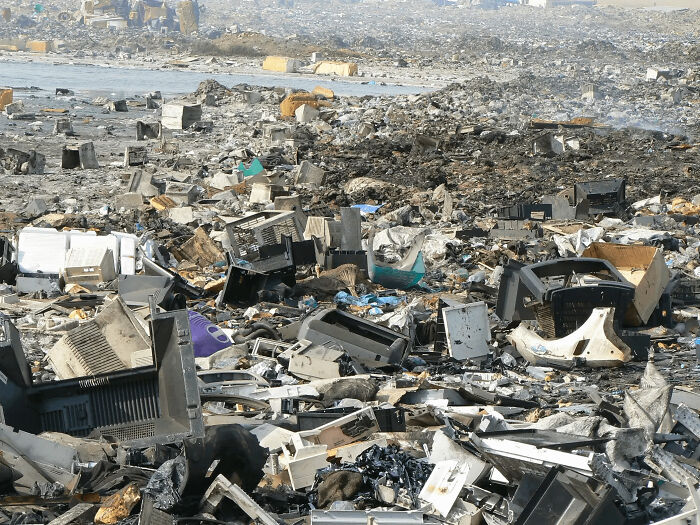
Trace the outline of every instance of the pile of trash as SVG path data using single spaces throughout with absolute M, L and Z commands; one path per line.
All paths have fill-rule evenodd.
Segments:
M 228 522 L 240 519 L 262 523 L 562 523 L 675 523 L 696 518 L 700 479 L 694 455 L 700 432 L 700 395 L 685 386 L 675 370 L 668 381 L 661 372 L 667 366 L 694 373 L 700 280 L 685 270 L 698 256 L 669 232 L 649 228 L 690 202 L 663 204 L 659 198 L 628 204 L 623 179 L 575 184 L 570 201 L 561 195 L 499 209 L 495 228 L 487 232 L 459 230 L 451 235 L 402 226 L 377 229 L 370 205 L 341 206 L 338 214 L 313 215 L 295 195 L 277 195 L 272 206 L 232 219 L 216 237 L 200 226 L 176 245 L 150 232 L 136 233 L 28 226 L 2 239 L 2 347 L 0 401 L 3 406 L 0 515 L 9 523 L 171 523 L 179 519 Z M 515 253 L 504 265 L 456 275 L 451 290 L 435 285 L 433 261 L 446 257 L 451 243 L 473 247 L 511 237 L 530 248 L 542 244 L 545 230 L 559 255 L 531 263 Z M 26 356 L 19 332 L 54 336 L 43 356 Z M 628 224 L 615 216 L 630 209 L 645 210 Z M 260 178 L 265 169 L 243 166 L 244 178 Z M 252 201 L 262 185 L 255 183 L 239 193 Z M 275 189 L 266 183 L 263 203 Z
M 613 128 L 593 118 L 522 117 L 529 95 L 481 110 L 485 96 L 469 91 L 473 83 L 505 92 L 519 83 L 467 82 L 430 94 L 390 98 L 340 97 L 326 87 L 299 93 L 244 85 L 229 87 L 210 79 L 188 96 L 172 100 L 157 92 L 127 99 L 82 99 L 63 87 L 47 98 L 5 96 L 0 158 L 6 200 L 0 218 L 0 523 L 263 523 L 634 524 L 697 522 L 700 503 L 698 355 L 700 320 L 700 196 L 685 195 L 699 147 L 687 134 Z M 650 91 L 698 84 L 689 70 L 666 79 L 648 79 Z M 672 112 L 690 119 L 691 103 L 678 101 Z M 471 105 L 456 116 L 450 111 L 468 97 Z M 666 174 L 645 181 L 645 168 Z

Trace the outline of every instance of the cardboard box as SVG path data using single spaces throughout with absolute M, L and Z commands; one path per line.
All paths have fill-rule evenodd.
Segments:
M 170 198 L 164 195 L 160 195 L 150 199 L 150 205 L 158 211 L 162 211 L 167 209 L 176 207 L 177 203 Z
M 2 38 L 0 41 L 0 50 L 9 51 L 21 51 L 26 50 L 26 44 L 27 40 L 24 38 Z
M 664 259 L 662 249 L 646 246 L 633 246 L 603 243 L 593 243 L 583 252 L 582 257 L 592 257 L 608 260 L 617 268 L 627 281 L 636 286 L 634 300 L 626 315 L 625 321 L 630 325 L 639 326 L 646 323 L 657 306 L 660 298 L 670 279 L 670 273 Z
M 67 251 L 64 273 L 64 281 L 67 283 L 96 284 L 113 280 L 116 276 L 113 252 L 109 249 L 99 246 L 94 247 L 72 247 Z
M 28 40 L 26 43 L 26 47 L 28 51 L 36 53 L 47 53 L 52 50 L 52 44 L 50 41 L 40 40 Z
M 313 70 L 314 74 L 344 76 L 352 76 L 357 75 L 358 71 L 357 63 L 329 61 L 322 61 L 315 65 Z
M 316 96 L 306 92 L 299 92 L 288 95 L 280 104 L 280 112 L 283 117 L 294 117 L 295 115 L 296 109 L 305 104 L 317 109 L 321 105 Z
M 298 66 L 298 61 L 292 58 L 279 56 L 267 56 L 263 63 L 262 69 L 269 71 L 290 73 L 295 72 Z
M 160 18 L 168 18 L 168 11 L 167 7 L 159 6 L 150 6 L 146 5 L 144 8 L 144 14 L 143 19 L 144 25 L 152 20 L 156 20 Z

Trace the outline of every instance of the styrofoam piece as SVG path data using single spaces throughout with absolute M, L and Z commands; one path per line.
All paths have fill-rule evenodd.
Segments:
M 120 249 L 120 265 L 118 269 L 118 272 L 123 275 L 134 275 L 136 272 L 136 255 L 138 243 L 138 239 L 136 235 L 119 232 L 112 233 L 118 238 Z
M 69 244 L 69 248 L 105 248 L 112 251 L 114 262 L 114 267 L 117 272 L 119 271 L 119 261 L 120 257 L 119 242 L 116 236 L 111 234 L 109 235 L 99 236 L 94 232 L 69 232 L 69 236 L 70 240 Z
M 64 278 L 66 282 L 88 283 L 95 283 L 111 281 L 116 277 L 116 273 L 113 255 L 110 249 L 103 246 L 86 246 L 82 247 L 72 247 L 67 251 L 64 273 Z
M 17 259 L 20 273 L 35 273 L 58 274 L 63 272 L 66 253 L 69 247 L 69 237 L 66 232 L 61 232 L 52 228 L 40 228 L 28 227 L 21 230 L 19 234 Z

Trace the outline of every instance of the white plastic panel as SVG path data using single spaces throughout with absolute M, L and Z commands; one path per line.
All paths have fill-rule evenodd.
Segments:
M 17 259 L 20 273 L 37 273 L 58 274 L 63 271 L 66 253 L 69 246 L 69 238 L 66 232 L 61 232 L 51 228 L 40 228 L 26 227 L 19 234 Z
M 446 308 L 442 310 L 447 339 L 447 345 L 451 356 L 458 360 L 479 358 L 488 354 L 489 350 L 488 343 L 491 339 L 487 305 L 483 302 L 476 302 L 454 307 Z
M 70 248 L 105 248 L 112 251 L 114 262 L 114 267 L 118 272 L 119 268 L 119 243 L 117 237 L 114 235 L 97 236 L 94 232 L 70 232 Z

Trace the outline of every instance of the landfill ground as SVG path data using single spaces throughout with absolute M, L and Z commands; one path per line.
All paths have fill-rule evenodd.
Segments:
M 174 4 L 54 1 L 50 5 L 13 1 L 0 8 L 0 524 L 225 524 L 680 525 L 700 523 L 700 11 L 660 1 L 652 10 L 601 5 L 540 8 L 497 0 L 468 0 L 461 3 L 254 1 Z M 212 75 L 185 93 L 174 83 L 143 91 L 103 82 L 106 66 L 137 83 L 160 71 Z M 94 70 L 94 82 L 56 85 L 51 75 L 25 76 L 48 65 Z M 221 75 L 253 75 L 269 86 L 219 83 Z M 186 35 L 188 7 L 198 12 L 198 24 Z M 287 87 L 301 82 L 320 86 L 306 91 Z M 140 24 L 150 11 L 164 14 Z

